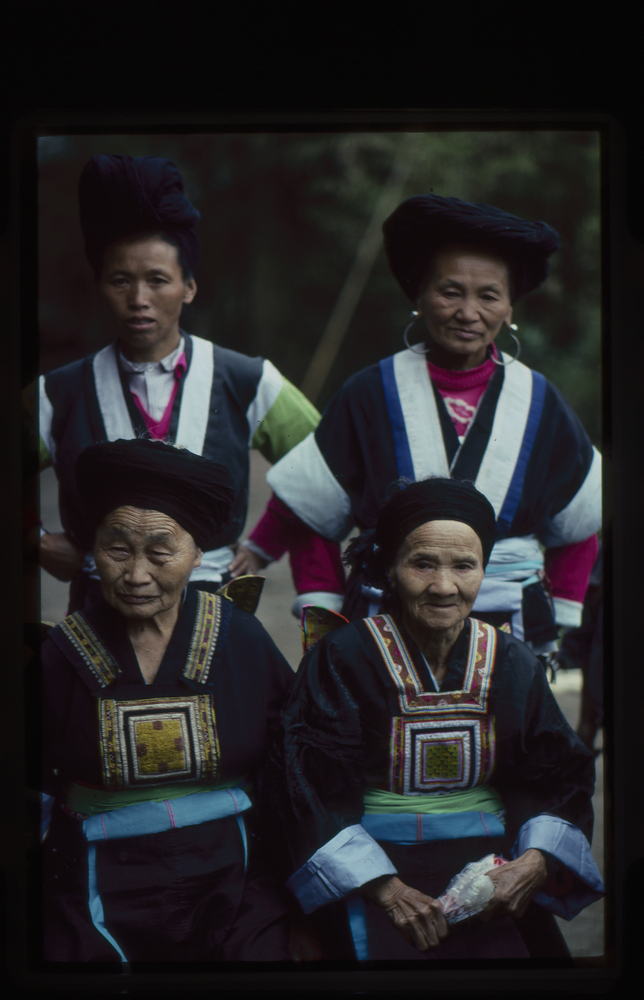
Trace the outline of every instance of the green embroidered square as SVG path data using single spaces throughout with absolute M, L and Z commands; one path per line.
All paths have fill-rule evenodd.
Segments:
M 461 768 L 461 749 L 460 744 L 452 743 L 424 741 L 422 747 L 422 778 L 424 782 L 436 779 L 454 780 L 460 778 Z

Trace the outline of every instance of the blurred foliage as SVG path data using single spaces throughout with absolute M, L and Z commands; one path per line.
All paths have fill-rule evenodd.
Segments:
M 50 136 L 39 139 L 39 267 L 41 370 L 46 371 L 101 348 L 112 338 L 83 251 L 76 196 L 78 178 L 87 159 L 96 152 L 168 156 L 182 172 L 187 194 L 201 212 L 202 259 L 197 273 L 198 295 L 183 324 L 187 330 L 248 354 L 268 356 L 289 379 L 299 384 L 344 282 L 404 132 L 295 133 Z M 600 280 L 599 137 L 595 131 L 435 131 L 418 134 L 404 196 L 427 192 L 490 203 L 528 219 L 546 221 L 560 233 L 563 250 L 552 258 L 550 279 L 514 307 L 524 361 L 555 383 L 579 414 L 595 444 L 600 444 Z M 354 372 L 400 349 L 410 307 L 390 273 L 381 250 L 318 405 L 324 406 L 334 391 Z M 498 346 L 510 351 L 511 342 L 501 334 Z

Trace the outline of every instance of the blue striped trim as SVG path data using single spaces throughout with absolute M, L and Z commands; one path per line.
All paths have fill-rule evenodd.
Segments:
M 458 839 L 470 837 L 495 837 L 504 835 L 505 827 L 497 815 L 478 811 L 459 813 L 427 813 L 365 814 L 360 821 L 363 828 L 377 841 L 406 844 Z
M 394 369 L 394 357 L 383 358 L 379 363 L 385 398 L 389 419 L 393 435 L 395 453 L 399 477 L 406 477 L 414 481 L 415 477 L 413 463 L 408 441 L 406 427 L 398 392 Z
M 542 374 L 532 370 L 532 393 L 530 407 L 520 451 L 513 476 L 497 521 L 502 521 L 509 527 L 512 523 L 519 504 L 528 463 L 541 417 L 545 398 L 546 380 Z
M 366 922 L 366 905 L 364 900 L 359 894 L 352 894 L 345 899 L 349 922 L 351 935 L 353 940 L 356 957 L 360 961 L 365 961 L 370 959 L 369 951 L 367 927 Z

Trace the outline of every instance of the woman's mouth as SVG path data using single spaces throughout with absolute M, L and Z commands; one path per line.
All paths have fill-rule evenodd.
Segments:
M 118 594 L 117 596 L 125 603 L 135 605 L 143 605 L 156 599 L 155 595 L 149 595 L 141 596 L 125 594 Z
M 476 331 L 464 330 L 465 329 L 450 328 L 451 332 L 455 333 L 459 338 L 466 340 L 472 340 L 478 337 L 482 336 L 482 334 Z
M 137 330 L 146 330 L 150 328 L 154 325 L 154 319 L 147 317 L 146 318 L 140 317 L 126 318 L 126 325 L 132 329 Z

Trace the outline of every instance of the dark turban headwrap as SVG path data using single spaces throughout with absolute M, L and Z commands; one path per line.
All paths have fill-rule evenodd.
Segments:
M 561 247 L 559 237 L 555 230 L 544 222 L 531 223 L 493 206 L 465 202 L 455 198 L 425 195 L 411 197 L 403 202 L 383 224 L 385 249 L 390 268 L 403 291 L 412 302 L 416 302 L 427 277 L 432 257 L 443 249 L 451 245 L 467 246 L 500 258 L 509 268 L 512 285 L 512 301 L 517 300 L 543 282 L 549 274 L 548 257 Z
M 495 540 L 496 530 L 495 512 L 487 498 L 470 483 L 447 478 L 433 477 L 419 482 L 396 484 L 399 488 L 380 508 L 375 528 L 362 533 L 347 549 L 345 560 L 354 571 L 361 571 L 368 584 L 388 591 L 387 575 L 393 564 L 399 547 L 409 534 L 425 523 L 438 520 L 458 521 L 469 525 L 480 539 L 483 553 L 483 567 L 487 566 Z
M 106 516 L 118 507 L 131 506 L 165 513 L 192 535 L 198 547 L 205 551 L 212 547 L 218 531 L 228 519 L 234 497 L 234 480 L 224 467 L 183 449 L 179 449 L 159 441 L 143 440 L 119 440 L 90 446 L 81 453 L 76 464 L 76 476 L 78 492 L 92 527 L 95 531 Z
M 98 278 L 102 269 L 104 252 L 108 246 L 122 239 L 145 233 L 163 232 L 179 246 L 193 274 L 199 261 L 200 244 L 194 228 L 200 217 L 200 213 L 185 196 L 182 177 L 175 165 L 168 159 L 154 156 L 134 157 L 127 155 L 101 155 L 94 155 L 84 167 L 79 183 L 79 211 L 87 258 Z

